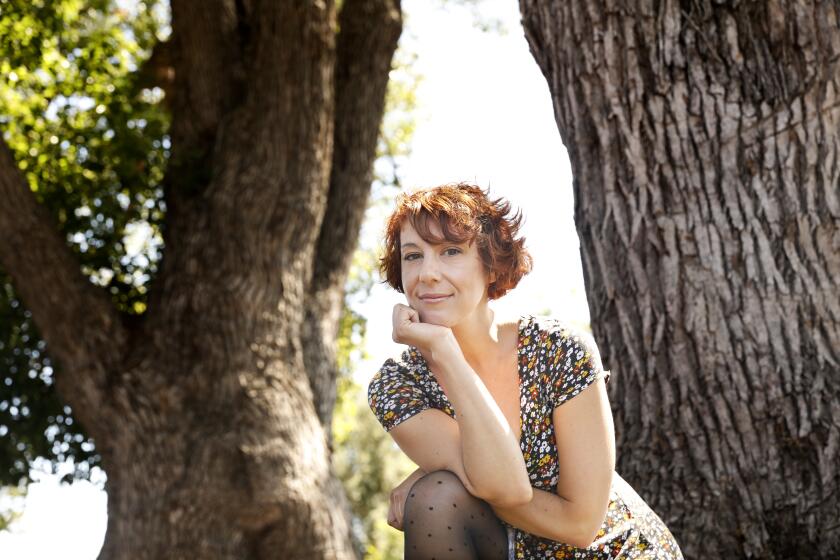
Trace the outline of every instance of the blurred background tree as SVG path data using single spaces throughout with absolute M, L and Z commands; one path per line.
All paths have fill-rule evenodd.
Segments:
M 92 282 L 105 287 L 123 312 L 142 315 L 146 307 L 146 295 L 160 261 L 161 225 L 165 210 L 161 187 L 170 148 L 164 92 L 158 86 L 148 87 L 159 78 L 137 71 L 152 54 L 155 43 L 169 36 L 168 6 L 155 1 L 115 10 L 112 2 L 3 2 L 0 6 L 0 72 L 10 79 L 0 84 L 0 121 L 5 137 L 39 202 L 49 208 Z M 94 443 L 55 391 L 52 365 L 31 315 L 18 298 L 9 278 L 0 270 L 0 481 L 10 496 L 24 496 L 33 462 L 42 457 L 55 473 L 60 463 L 71 462 L 76 468 L 64 479 L 89 479 L 92 468 L 101 465 Z M 367 406 L 365 389 L 353 380 L 353 362 L 359 358 L 364 339 L 365 317 L 351 306 L 361 307 L 375 277 L 375 256 L 371 247 L 357 250 L 347 284 L 338 340 L 340 377 L 334 422 L 336 466 L 357 516 L 355 531 L 372 559 L 402 557 L 402 536 L 385 523 L 388 492 L 410 472 L 412 466 L 374 419 Z M 370 203 L 374 208 L 389 204 L 399 186 L 399 162 L 408 155 L 414 125 L 412 116 L 418 77 L 411 72 L 411 53 L 399 52 L 389 85 L 386 113 L 377 150 L 376 177 Z M 0 512 L 0 531 L 6 528 L 21 512 L 14 510 Z
M 10 79 L 0 85 L 0 128 L 39 202 L 49 208 L 91 281 L 107 290 L 123 312 L 141 318 L 146 309 L 148 291 L 157 272 L 162 246 L 161 229 L 166 210 L 161 184 L 171 149 L 167 91 L 173 78 L 166 74 L 169 54 L 154 47 L 171 36 L 168 2 L 66 2 L 1 2 L 0 11 L 0 70 Z M 20 301 L 10 281 L 0 268 L 0 471 L 0 482 L 18 505 L 30 480 L 30 468 L 38 458 L 55 472 L 60 464 L 70 462 L 75 468 L 64 479 L 86 479 L 102 462 L 94 443 L 55 390 L 53 366 L 30 313 Z M 353 530 L 370 558 L 402 558 L 402 535 L 385 523 L 389 492 L 416 467 L 395 446 L 367 408 L 365 387 L 353 380 L 353 363 L 359 359 L 365 331 L 364 298 L 376 276 L 374 247 L 358 247 L 346 285 L 338 339 L 339 376 L 333 426 L 335 471 L 343 482 L 355 514 Z M 414 54 L 398 50 L 388 85 L 385 114 L 378 144 L 370 208 L 382 210 L 392 203 L 394 194 L 402 188 L 398 164 L 408 156 L 414 125 L 415 94 L 419 77 L 412 72 Z M 499 23 L 482 17 L 475 1 L 439 2 L 442 9 L 465 6 L 472 10 L 475 27 L 504 33 Z M 0 531 L 21 512 L 14 509 L 0 513 Z
M 0 86 L 0 127 L 11 158 L 3 160 L 4 180 L 21 175 L 38 204 L 47 210 L 87 279 L 108 294 L 124 327 L 132 332 L 147 323 L 148 294 L 159 274 L 166 221 L 177 224 L 171 213 L 174 199 L 184 203 L 213 180 L 206 151 L 191 151 L 190 123 L 173 105 L 179 96 L 174 70 L 181 63 L 181 94 L 192 67 L 182 57 L 194 55 L 186 46 L 193 22 L 181 16 L 182 31 L 174 41 L 168 2 L 61 1 L 9 1 L 0 2 L 0 70 L 6 79 Z M 58 464 L 71 460 L 76 470 L 65 478 L 85 479 L 103 460 L 88 430 L 81 426 L 74 411 L 56 389 L 56 367 L 29 311 L 5 271 L 0 269 L 0 482 L 10 494 L 20 494 L 28 483 L 33 462 L 42 457 L 56 470 Z M 386 70 L 401 25 L 399 9 L 386 2 L 345 2 L 341 4 L 341 32 L 338 38 L 336 78 L 337 95 L 335 151 L 351 169 L 338 168 L 332 175 L 338 194 L 348 192 L 366 171 L 365 154 L 342 141 L 351 129 L 355 140 L 382 117 L 371 81 L 355 63 L 360 27 L 382 17 L 375 44 L 365 43 L 365 54 Z M 396 136 L 380 141 L 379 153 L 393 163 L 403 156 L 412 127 L 402 119 L 392 129 Z M 364 323 L 360 315 L 345 309 L 340 328 L 348 340 L 340 342 L 348 357 Z M 258 13 L 237 12 L 243 44 L 261 37 L 252 24 L 263 21 Z M 181 116 L 180 159 L 173 165 L 173 116 Z M 392 95 L 394 111 L 410 110 L 411 91 Z M 321 276 L 335 271 L 317 269 L 319 284 L 313 302 L 334 288 Z M 363 290 L 364 282 L 354 277 L 349 295 Z M 328 394 L 321 394 L 314 384 L 315 398 L 333 405 Z M 321 360 L 320 348 L 306 354 L 306 359 Z M 109 534 L 119 518 L 109 510 Z M 0 519 L 1 528 L 14 518 L 14 511 Z M 203 15 L 227 17 L 208 8 Z M 36 297 L 55 299 L 54 295 L 44 292 Z M 380 73 L 372 82 L 385 84 Z M 305 546 L 337 544 L 307 542 Z M 332 256 L 325 252 L 317 254 L 325 260 Z M 387 180 L 397 180 L 395 169 Z M 274 39 L 264 30 L 262 39 Z M 351 373 L 348 360 L 342 370 Z M 296 207 L 297 216 L 307 207 Z M 116 547 L 130 543 L 123 539 Z

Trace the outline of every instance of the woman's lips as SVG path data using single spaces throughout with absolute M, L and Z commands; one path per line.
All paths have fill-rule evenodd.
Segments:
M 430 303 L 436 303 L 441 302 L 448 299 L 452 295 L 448 295 L 448 296 L 435 297 L 429 298 L 420 298 L 423 302 Z

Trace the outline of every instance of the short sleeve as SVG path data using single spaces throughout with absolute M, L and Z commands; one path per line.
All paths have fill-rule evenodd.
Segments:
M 431 407 L 429 400 L 422 388 L 420 376 L 411 371 L 407 366 L 389 358 L 372 378 L 368 386 L 368 402 L 372 411 L 386 432 L 390 432 L 394 427 L 411 417 Z
M 548 376 L 548 398 L 553 408 L 561 405 L 578 394 L 602 376 L 608 383 L 610 373 L 604 370 L 597 347 L 591 335 L 577 330 L 559 327 L 550 332 L 546 339 L 545 355 L 547 360 L 546 369 Z

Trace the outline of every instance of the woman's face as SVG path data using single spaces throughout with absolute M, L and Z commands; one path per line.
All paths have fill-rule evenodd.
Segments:
M 475 311 L 481 303 L 486 304 L 486 296 L 490 278 L 481 261 L 476 244 L 447 242 L 439 245 L 432 245 L 423 240 L 409 222 L 404 221 L 400 231 L 401 255 L 401 276 L 403 288 L 409 306 L 418 311 L 421 322 L 453 327 Z M 433 237 L 441 237 L 441 231 L 437 224 L 429 222 Z M 429 297 L 436 295 L 444 296 L 439 298 Z

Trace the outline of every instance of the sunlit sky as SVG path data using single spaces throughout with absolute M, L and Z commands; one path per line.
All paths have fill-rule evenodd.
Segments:
M 476 24 L 476 13 L 465 7 L 440 8 L 441 3 L 424 0 L 402 0 L 407 19 L 401 47 L 418 54 L 414 71 L 423 76 L 418 91 L 417 124 L 410 157 L 400 171 L 406 187 L 428 186 L 455 181 L 470 181 L 490 190 L 491 196 L 504 196 L 524 213 L 523 235 L 534 260 L 534 269 L 513 292 L 491 305 L 502 314 L 548 313 L 582 326 L 589 322 L 582 277 L 578 243 L 574 227 L 570 167 L 555 124 L 548 87 L 529 51 L 519 20 L 518 3 L 512 0 L 483 0 L 479 20 L 502 23 L 503 30 L 482 31 Z M 101 547 L 107 522 L 107 499 L 101 488 L 105 476 L 98 471 L 94 484 L 83 482 L 59 486 L 56 475 L 36 474 L 38 482 L 30 486 L 23 513 L 10 532 L 0 533 L 0 550 L 3 558 L 95 559 Z M 356 378 L 364 386 L 385 358 L 403 349 L 391 341 L 391 311 L 394 303 L 404 303 L 404 296 L 377 283 L 369 299 L 357 308 L 368 318 L 367 352 L 372 358 L 356 366 Z M 370 212 L 363 227 L 362 245 L 373 248 L 381 238 L 383 214 Z M 0 508 L 9 503 L 0 497 Z

